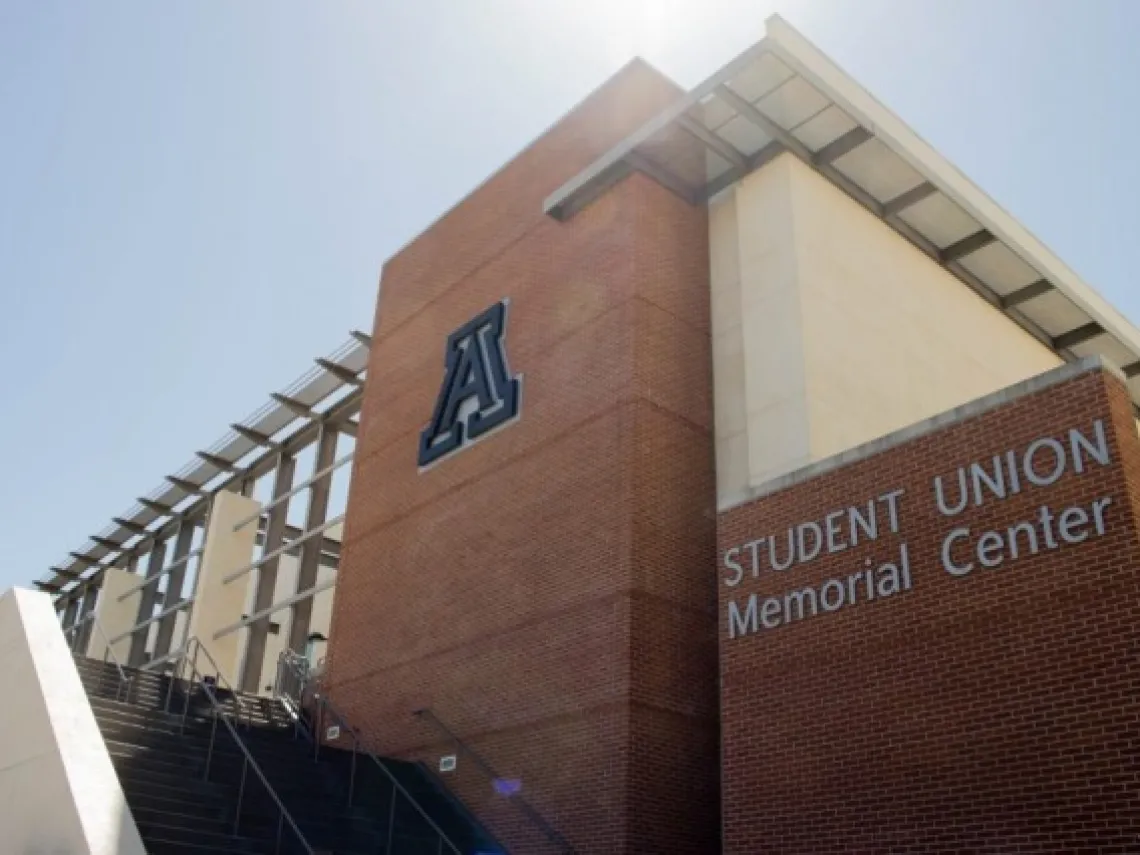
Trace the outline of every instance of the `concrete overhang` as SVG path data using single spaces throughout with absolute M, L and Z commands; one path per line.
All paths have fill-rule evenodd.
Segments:
M 799 158 L 1068 362 L 1097 355 L 1122 368 L 1135 404 L 1140 404 L 1140 331 L 1004 210 L 783 19 L 775 15 L 766 21 L 766 36 L 546 198 L 545 213 L 563 221 L 635 170 L 644 174 L 693 204 L 704 204 L 784 152 Z

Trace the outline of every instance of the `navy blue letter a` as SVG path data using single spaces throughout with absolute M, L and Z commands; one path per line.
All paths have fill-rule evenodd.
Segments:
M 445 376 L 431 421 L 420 436 L 418 463 L 423 468 L 518 415 L 520 379 L 509 375 L 504 346 L 506 302 L 501 300 L 452 333 L 447 339 Z M 474 401 L 474 407 L 463 408 L 468 401 Z

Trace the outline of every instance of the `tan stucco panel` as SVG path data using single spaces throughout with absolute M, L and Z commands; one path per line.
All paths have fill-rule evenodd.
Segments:
M 803 318 L 812 460 L 825 458 L 1060 365 L 1061 358 L 807 166 L 789 157 L 792 179 L 792 209 Z
M 804 163 L 783 154 L 710 202 L 710 242 L 718 503 L 723 508 L 747 498 L 750 490 L 794 469 L 841 452 L 1062 364 L 1059 357 Z

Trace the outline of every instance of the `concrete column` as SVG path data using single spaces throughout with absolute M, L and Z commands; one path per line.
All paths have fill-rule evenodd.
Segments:
M 180 521 L 172 558 L 172 567 L 167 582 L 164 609 L 181 601 L 185 576 L 189 562 L 187 556 L 191 550 L 198 520 L 184 518 Z M 178 612 L 173 612 L 159 619 L 154 654 L 156 660 L 170 653 L 171 642 L 178 617 Z
M 310 589 L 317 583 L 322 542 L 326 538 L 322 535 L 311 538 L 302 544 L 297 577 L 297 594 Z M 326 523 L 332 480 L 334 473 L 330 472 L 311 486 L 305 526 L 306 532 Z M 312 597 L 293 603 L 289 634 L 289 648 L 298 653 L 303 653 L 309 632 L 313 607 Z M 314 466 L 314 474 L 330 467 L 335 460 L 338 433 L 334 425 L 322 424 Z
M 84 586 L 81 603 L 77 619 L 82 624 L 74 647 L 75 651 L 87 651 L 93 631 L 92 623 L 88 618 L 92 615 L 97 603 L 99 588 L 96 583 L 92 582 Z
M 70 592 L 65 601 L 60 623 L 62 628 L 66 634 L 75 624 L 79 606 L 79 590 Z M 69 643 L 74 644 L 74 637 L 67 635 Z
M 242 631 L 232 632 L 219 639 L 213 638 L 216 632 L 242 619 L 248 592 L 250 576 L 246 574 L 226 584 L 224 578 L 252 562 L 257 528 L 254 521 L 234 532 L 234 524 L 259 512 L 260 504 L 256 501 L 228 491 L 219 491 L 214 497 L 206 525 L 204 547 L 198 568 L 195 601 L 190 613 L 187 638 L 196 637 L 216 660 L 222 677 L 232 685 L 236 685 Z M 213 669 L 200 659 L 198 665 L 203 673 L 209 674 Z
M 139 582 L 137 574 L 115 567 L 110 567 L 104 570 L 101 591 L 94 613 L 102 631 L 92 631 L 86 654 L 93 659 L 102 659 L 107 655 L 108 641 L 115 640 L 110 649 L 120 664 L 127 665 L 132 638 L 128 635 L 118 639 L 135 625 L 142 592 L 136 591 L 120 601 L 120 597 Z
M 133 632 L 127 664 L 131 667 L 139 667 L 145 663 L 146 644 L 150 631 L 150 624 Z M 154 617 L 155 605 L 158 599 L 158 582 L 155 581 L 141 589 L 136 624 Z M 145 579 L 153 579 L 161 573 L 164 565 L 166 550 L 166 543 L 156 541 L 152 547 L 148 560 Z
M 250 625 L 244 659 L 240 689 L 249 692 L 258 692 L 271 616 L 266 616 Z M 280 555 L 260 566 L 256 572 L 257 582 L 251 613 L 256 613 L 272 605 L 275 597 Z M 263 554 L 269 554 L 282 546 L 287 522 L 289 501 L 273 505 L 268 514 Z M 279 499 L 291 490 L 295 471 L 295 457 L 280 455 L 274 481 L 273 500 Z

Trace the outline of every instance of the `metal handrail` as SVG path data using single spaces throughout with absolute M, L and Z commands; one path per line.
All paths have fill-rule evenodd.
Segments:
M 198 637 L 194 636 L 189 639 L 180 651 L 179 664 L 173 671 L 168 685 L 165 709 L 169 711 L 174 686 L 177 681 L 181 679 L 189 654 L 193 649 L 193 658 L 191 662 L 191 679 L 189 684 L 183 711 L 181 729 L 184 729 L 186 718 L 188 713 L 190 692 L 193 684 L 192 676 L 197 670 L 197 660 L 199 652 L 204 654 L 209 662 L 213 667 L 215 674 L 215 682 L 222 681 L 229 692 L 238 710 L 237 721 L 241 722 L 242 714 L 245 714 L 246 724 L 250 725 L 252 721 L 251 714 L 247 713 L 240 695 L 222 672 L 216 661 Z
M 353 737 L 353 755 L 350 775 L 348 805 L 352 806 L 356 768 L 356 754 L 361 753 L 370 758 L 392 784 L 392 795 L 389 808 L 388 839 L 386 852 L 391 850 L 394 827 L 394 818 L 397 794 L 402 795 L 439 837 L 441 853 L 444 843 L 456 855 L 462 855 L 460 848 L 451 840 L 396 778 L 378 756 L 362 745 L 360 732 L 349 722 L 326 695 L 318 691 L 312 697 L 317 706 L 316 722 L 309 735 L 314 745 L 314 760 L 319 758 L 325 712 L 330 713 L 336 725 Z M 279 656 L 279 670 L 274 692 L 276 696 L 289 698 L 299 710 L 302 706 L 303 697 L 293 698 L 279 691 L 281 670 L 288 667 L 303 685 L 308 675 L 308 660 L 287 648 Z
M 210 742 L 203 778 L 208 781 L 218 721 L 220 719 L 229 732 L 231 737 L 243 755 L 243 766 L 238 798 L 235 808 L 234 827 L 234 837 L 239 835 L 242 802 L 244 798 L 247 773 L 251 767 L 280 812 L 274 851 L 280 852 L 281 840 L 284 824 L 288 823 L 290 828 L 308 855 L 314 855 L 314 851 L 309 844 L 275 791 L 266 778 L 260 767 L 229 720 L 229 715 L 219 702 L 203 675 L 197 670 L 196 661 L 191 666 L 189 687 L 193 687 L 196 677 L 201 677 L 201 686 L 214 711 Z M 213 658 L 198 642 L 198 646 L 213 663 Z M 189 708 L 190 691 L 187 692 L 185 709 Z M 183 717 L 183 729 L 185 722 L 185 711 Z
M 113 663 L 119 675 L 119 684 L 116 689 L 115 701 L 119 700 L 120 690 L 125 687 L 124 697 L 130 699 L 130 687 L 133 677 L 127 675 L 126 671 L 115 653 L 111 642 L 101 624 L 98 620 L 94 610 L 66 630 L 64 634 L 73 633 L 80 629 L 86 623 L 90 622 L 104 642 L 104 650 L 103 661 L 105 665 L 108 661 L 108 656 Z M 75 639 L 72 639 L 72 653 L 78 652 L 74 649 Z
M 466 755 L 483 774 L 493 782 L 499 780 L 499 776 L 490 764 L 473 748 L 466 743 L 454 732 L 429 708 L 420 708 L 413 713 L 416 717 L 429 720 L 454 743 L 458 751 Z M 566 855 L 576 855 L 576 851 L 567 839 L 555 828 L 528 802 L 522 797 L 516 794 L 511 796 L 510 801 L 516 804 L 527 818 L 556 846 Z

